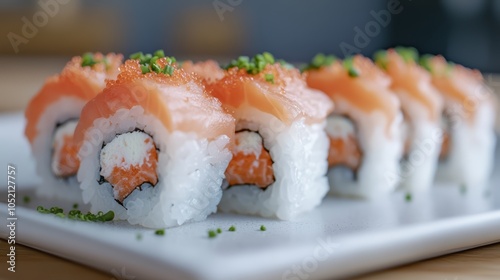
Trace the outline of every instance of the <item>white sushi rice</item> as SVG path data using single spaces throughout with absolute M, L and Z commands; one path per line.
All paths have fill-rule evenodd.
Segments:
M 63 179 L 55 176 L 52 169 L 52 164 L 53 140 L 56 134 L 55 130 L 57 124 L 61 124 L 69 120 L 78 119 L 82 108 L 86 104 L 83 100 L 75 98 L 63 97 L 49 106 L 40 117 L 37 124 L 37 136 L 34 140 L 32 146 L 32 153 L 35 159 L 37 174 L 41 177 L 42 181 L 41 185 L 36 188 L 36 195 L 47 198 L 57 198 L 70 201 L 81 202 L 81 191 L 75 176 Z M 74 127 L 68 127 L 67 129 L 74 129 Z
M 446 182 L 452 182 L 464 187 L 472 191 L 478 190 L 480 191 L 487 187 L 489 179 L 493 170 L 494 158 L 494 153 L 496 138 L 494 130 L 495 114 L 493 106 L 487 102 L 477 103 L 476 114 L 472 123 L 469 123 L 461 113 L 456 113 L 463 109 L 460 104 L 451 105 L 449 108 L 457 108 L 451 110 L 450 115 L 451 128 L 450 135 L 450 149 L 448 155 L 440 164 L 438 170 L 438 180 Z
M 95 120 L 92 127 L 86 133 L 84 142 L 80 150 L 81 165 L 78 174 L 78 179 L 81 183 L 84 203 L 91 203 L 91 212 L 114 210 L 116 219 L 126 220 L 130 223 L 152 228 L 176 226 L 187 222 L 204 220 L 209 214 L 214 213 L 222 195 L 221 185 L 225 170 L 231 158 L 231 153 L 228 149 L 229 138 L 224 135 L 210 141 L 199 137 L 195 134 L 176 131 L 172 132 L 167 131 L 161 122 L 153 116 L 145 114 L 143 108 L 139 106 L 135 106 L 129 110 L 121 109 L 109 118 L 100 118 Z M 118 135 L 135 130 L 139 129 L 150 135 L 154 139 L 155 145 L 159 150 L 157 167 L 158 183 L 154 186 L 147 187 L 143 185 L 142 190 L 134 190 L 123 202 L 123 206 L 114 200 L 112 185 L 106 182 L 101 185 L 98 183 L 100 176 L 100 154 L 103 143 L 109 143 Z
M 401 100 L 402 104 L 412 104 L 405 107 L 407 117 L 404 121 L 403 126 L 405 125 L 406 135 L 403 135 L 403 142 L 409 141 L 409 150 L 407 156 L 401 161 L 401 169 L 399 175 L 401 181 L 400 188 L 407 191 L 420 192 L 429 190 L 433 184 L 438 163 L 442 142 L 442 130 L 440 121 L 431 121 L 430 111 L 421 103 L 415 100 L 410 93 L 400 89 L 398 95 Z M 427 90 L 434 92 L 431 87 Z M 441 106 L 441 100 L 439 100 Z
M 394 191 L 399 181 L 399 163 L 402 153 L 403 144 L 401 136 L 402 114 L 393 120 L 389 120 L 380 112 L 375 112 L 371 114 L 367 114 L 349 103 L 342 100 L 337 100 L 334 114 L 342 115 L 346 114 L 351 118 L 357 131 L 357 137 L 361 152 L 361 164 L 357 171 L 356 177 L 354 171 L 346 167 L 340 166 L 330 168 L 328 172 L 331 193 L 343 196 L 375 199 L 386 196 L 390 192 Z M 346 136 L 353 128 L 345 125 L 341 126 L 337 124 L 331 124 L 337 128 L 344 127 Z M 333 122 L 336 118 L 328 118 L 326 122 Z M 387 121 L 391 122 L 387 127 Z M 327 123 L 327 128 L 331 125 Z
M 240 120 L 237 125 L 236 130 L 247 129 L 258 132 L 263 138 L 265 147 L 270 153 L 273 162 L 273 170 L 276 181 L 264 190 L 252 185 L 244 185 L 232 186 L 225 190 L 219 207 L 222 211 L 264 216 L 265 217 L 276 217 L 283 220 L 290 220 L 302 213 L 310 210 L 319 205 L 328 190 L 328 183 L 325 175 L 327 170 L 328 139 L 324 130 L 325 123 L 314 124 L 310 125 L 305 123 L 304 119 L 295 120 L 289 127 L 273 116 L 252 108 L 247 108 L 238 112 L 235 118 Z

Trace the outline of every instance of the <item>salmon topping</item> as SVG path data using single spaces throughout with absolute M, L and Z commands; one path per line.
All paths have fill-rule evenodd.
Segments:
M 269 152 L 264 148 L 262 138 L 257 132 L 249 131 L 241 131 L 236 133 L 235 138 L 235 146 L 233 152 L 233 157 L 228 166 L 225 173 L 229 185 L 242 185 L 246 184 L 251 185 L 255 185 L 260 188 L 265 188 L 274 183 L 275 179 L 272 165 L 273 163 Z
M 136 189 L 141 187 L 143 183 L 148 183 L 154 186 L 158 181 L 157 171 L 158 154 L 151 137 L 143 132 L 136 131 L 124 134 L 118 136 L 104 147 L 101 152 L 101 175 L 105 180 L 111 184 L 114 190 L 114 198 L 121 203 Z

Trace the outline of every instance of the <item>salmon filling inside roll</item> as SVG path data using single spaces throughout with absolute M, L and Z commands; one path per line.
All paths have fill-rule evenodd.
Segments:
M 265 188 L 274 183 L 275 179 L 272 165 L 273 163 L 270 153 L 263 145 L 263 138 L 258 132 L 247 130 L 244 130 L 236 132 L 233 153 L 233 157 L 228 166 L 225 173 L 228 182 L 230 186 L 237 185 L 254 185 L 260 188 Z
M 123 134 L 117 136 L 103 147 L 100 154 L 100 161 L 101 171 L 100 169 L 101 181 L 108 181 L 113 188 L 114 198 L 121 203 L 136 189 L 141 189 L 143 184 L 148 183 L 153 186 L 157 184 L 158 180 L 157 172 L 158 154 L 155 145 L 151 136 L 141 131 L 135 131 Z
M 355 171 L 357 170 L 360 165 L 362 155 L 357 140 L 356 132 L 353 123 L 348 117 L 335 115 L 332 115 L 327 118 L 327 124 L 326 131 L 330 141 L 330 145 L 328 157 L 328 163 L 330 168 L 341 165 L 345 166 Z
M 51 166 L 52 167 L 52 171 L 56 177 L 65 178 L 73 176 L 77 173 L 80 163 L 77 155 L 78 153 L 78 146 L 74 143 L 73 139 L 73 135 L 75 128 L 77 124 L 77 120 L 71 120 L 57 126 L 54 134 L 53 143 L 53 150 Z

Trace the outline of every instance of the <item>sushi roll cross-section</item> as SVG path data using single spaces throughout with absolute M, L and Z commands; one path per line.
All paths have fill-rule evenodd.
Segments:
M 166 57 L 162 50 L 152 54 L 137 53 L 124 63 L 116 80 L 109 82 L 103 92 L 86 104 L 75 132 L 75 139 L 80 145 L 79 155 L 81 164 L 78 174 L 84 202 L 90 203 L 92 211 L 114 211 L 116 218 L 126 220 L 130 223 L 154 228 L 176 226 L 192 221 L 200 221 L 215 211 L 222 195 L 221 185 L 226 168 L 231 158 L 229 147 L 230 141 L 234 136 L 235 118 L 223 111 L 221 104 L 217 99 L 208 95 L 200 79 L 180 68 L 173 57 Z
M 329 140 L 329 170 L 328 174 L 331 190 L 335 194 L 353 197 L 373 198 L 382 197 L 394 190 L 399 182 L 399 160 L 402 152 L 401 129 L 402 116 L 400 110 L 400 103 L 390 88 L 390 78 L 373 64 L 370 59 L 357 55 L 346 59 L 342 61 L 333 56 L 318 54 L 305 69 L 307 83 L 310 87 L 320 90 L 335 103 L 335 109 L 327 118 L 326 130 Z
M 277 62 L 271 54 L 265 53 L 251 57 L 241 57 L 231 62 L 225 70 L 219 69 L 211 62 L 203 62 L 184 66 L 204 80 L 210 93 L 221 101 L 224 107 L 236 120 L 235 134 L 232 143 L 232 158 L 225 172 L 225 182 L 223 196 L 219 208 L 223 211 L 272 217 L 289 220 L 318 206 L 328 189 L 326 174 L 327 169 L 328 139 L 324 131 L 325 118 L 333 110 L 333 103 L 319 91 L 308 88 L 303 77 L 297 69 Z
M 55 197 L 77 201 L 81 200 L 81 193 L 76 177 L 80 162 L 77 155 L 79 147 L 73 138 L 74 132 L 80 117 L 80 113 L 84 105 L 105 88 L 106 80 L 116 78 L 119 67 L 122 63 L 122 56 L 117 54 L 103 55 L 99 53 L 88 53 L 82 56 L 74 57 L 64 68 L 61 73 L 48 79 L 38 93 L 32 98 L 25 111 L 26 121 L 25 133 L 30 143 L 35 160 L 37 173 L 42 179 L 42 183 L 36 190 L 39 195 L 50 198 Z

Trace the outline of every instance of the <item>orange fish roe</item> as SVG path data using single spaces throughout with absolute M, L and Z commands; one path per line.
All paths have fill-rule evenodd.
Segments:
M 237 149 L 245 144 L 242 143 L 242 132 L 237 132 L 235 140 L 235 148 L 233 151 L 233 157 L 228 166 L 225 173 L 229 185 L 242 185 L 244 184 L 255 185 L 261 188 L 265 188 L 272 184 L 275 180 L 272 166 L 273 162 L 269 152 L 263 147 L 262 140 L 259 134 L 260 142 L 260 147 L 259 151 L 250 152 L 243 149 Z M 244 133 L 253 133 L 259 135 L 255 132 L 244 131 Z
M 361 152 L 357 143 L 356 139 L 354 135 L 350 135 L 347 137 L 333 137 L 329 135 L 330 145 L 328 157 L 329 168 L 338 165 L 344 165 L 356 171 L 361 162 Z
M 158 177 L 156 172 L 158 160 L 157 150 L 153 144 L 146 152 L 141 163 L 135 164 L 127 164 L 126 158 L 122 154 L 120 162 L 112 163 L 110 164 L 114 165 L 112 170 L 108 176 L 104 176 L 104 179 L 110 183 L 114 190 L 114 195 L 115 199 L 121 202 L 133 192 L 136 188 L 140 188 L 143 183 L 149 183 L 154 186 L 158 181 Z M 152 140 L 149 137 L 144 140 L 145 145 L 149 144 Z M 127 149 L 134 149 L 125 143 L 124 148 Z M 123 151 L 123 153 L 127 153 L 127 151 Z

